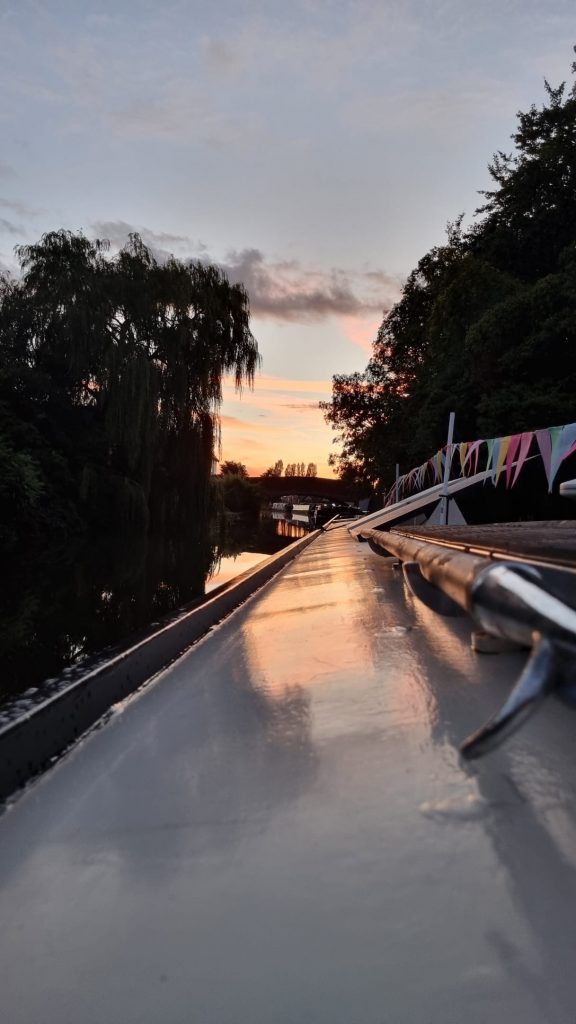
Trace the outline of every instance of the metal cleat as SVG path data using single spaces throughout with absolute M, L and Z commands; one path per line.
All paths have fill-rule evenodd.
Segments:
M 478 623 L 491 635 L 532 647 L 532 653 L 517 683 L 502 707 L 483 727 L 466 739 L 461 748 L 462 756 L 467 759 L 477 758 L 498 746 L 503 740 L 517 730 L 551 693 L 570 706 L 576 707 L 576 610 L 552 592 L 551 576 L 547 581 L 549 589 L 544 589 L 543 574 L 534 567 L 517 565 L 513 563 L 502 563 L 489 567 L 477 577 L 471 591 L 471 612 Z

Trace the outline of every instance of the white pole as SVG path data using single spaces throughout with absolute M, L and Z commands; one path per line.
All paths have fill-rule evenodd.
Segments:
M 447 525 L 448 521 L 449 493 L 448 486 L 450 476 L 451 460 L 449 456 L 451 446 L 453 442 L 455 416 L 455 412 L 450 412 L 449 421 L 446 456 L 444 470 L 443 487 L 440 508 L 440 521 L 441 525 Z
M 395 469 L 395 501 L 397 502 L 399 499 L 399 494 L 398 490 L 399 486 L 400 468 L 399 464 L 397 462 Z

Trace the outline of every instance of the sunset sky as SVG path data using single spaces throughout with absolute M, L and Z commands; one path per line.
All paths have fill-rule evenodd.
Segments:
M 179 0 L 0 0 L 0 265 L 14 267 L 13 247 L 55 227 L 77 228 L 120 245 L 134 229 L 158 252 L 215 261 L 247 286 L 263 364 L 254 391 L 237 396 L 227 384 L 222 419 L 223 458 L 241 459 L 254 474 L 277 460 L 315 462 L 325 474 L 333 437 L 316 405 L 330 394 L 331 374 L 363 369 L 383 311 L 398 298 L 404 277 L 429 247 L 442 241 L 446 222 L 464 211 L 470 219 L 488 182 L 486 165 L 495 149 L 510 150 L 516 111 L 542 99 L 544 75 L 554 84 L 569 76 L 576 25 L 574 0 L 435 0 L 221 0 L 217 3 Z

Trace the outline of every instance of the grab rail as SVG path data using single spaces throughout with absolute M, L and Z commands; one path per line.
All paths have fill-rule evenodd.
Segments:
M 571 706 L 576 706 L 576 609 L 567 599 L 567 592 L 573 587 L 571 597 L 576 597 L 575 577 L 564 570 L 547 569 L 524 562 L 494 561 L 400 534 L 367 529 L 361 532 L 361 538 L 370 541 L 371 545 L 401 560 L 408 585 L 418 598 L 438 613 L 448 615 L 466 611 L 486 633 L 531 648 L 531 654 L 519 679 L 501 708 L 487 723 L 463 742 L 460 753 L 468 759 L 479 757 L 496 747 L 534 712 L 545 698 L 552 693 Z

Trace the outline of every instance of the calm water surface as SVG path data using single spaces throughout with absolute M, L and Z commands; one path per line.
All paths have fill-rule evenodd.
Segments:
M 186 541 L 168 543 L 149 538 L 75 545 L 59 551 L 47 551 L 4 567 L 0 601 L 0 702 L 22 693 L 75 664 L 142 631 L 248 569 L 307 532 L 305 525 L 262 519 L 258 521 L 229 523 L 224 535 L 214 545 L 201 547 Z

